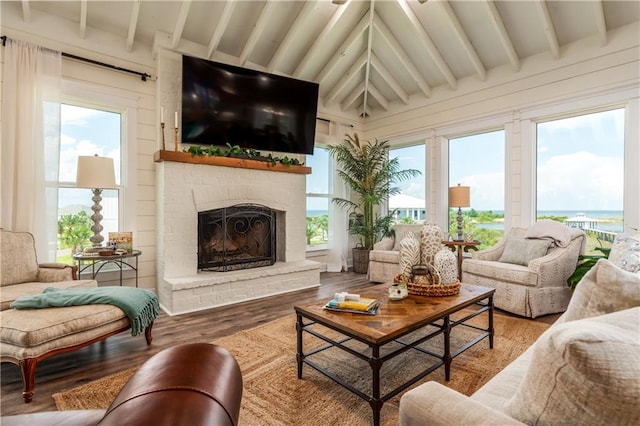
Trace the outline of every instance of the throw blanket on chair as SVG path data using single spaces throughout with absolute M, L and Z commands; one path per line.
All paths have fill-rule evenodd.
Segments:
M 558 222 L 550 220 L 542 220 L 535 223 L 528 228 L 525 238 L 530 239 L 544 239 L 552 241 L 556 247 L 567 247 L 573 239 L 581 235 L 584 235 L 584 231 L 577 228 L 572 228 Z M 581 247 L 580 254 L 584 254 L 586 247 L 586 238 L 583 238 Z
M 131 323 L 131 334 L 135 336 L 143 332 L 155 319 L 159 313 L 159 302 L 155 293 L 145 289 L 127 287 L 105 286 L 106 287 L 61 289 L 50 287 L 46 288 L 42 294 L 18 297 L 10 306 L 16 309 L 33 309 L 53 307 L 61 307 L 94 304 L 110 304 L 118 307 L 124 311 Z

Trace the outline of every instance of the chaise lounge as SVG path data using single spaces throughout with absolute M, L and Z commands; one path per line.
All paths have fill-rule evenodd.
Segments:
M 23 380 L 23 396 L 26 403 L 30 402 L 34 395 L 36 367 L 39 362 L 55 355 L 76 350 L 132 328 L 131 323 L 124 311 L 117 306 L 104 304 L 23 310 L 13 309 L 9 306 L 19 297 L 41 294 L 46 287 L 54 287 L 63 289 L 94 288 L 98 286 L 96 280 L 77 280 L 74 267 L 61 264 L 51 264 L 39 265 L 36 257 L 35 244 L 32 234 L 25 232 L 13 232 L 2 230 L 0 235 L 1 259 L 1 286 L 0 337 L 0 362 L 9 362 L 19 366 Z M 145 337 L 147 344 L 151 343 L 152 322 L 145 330 Z

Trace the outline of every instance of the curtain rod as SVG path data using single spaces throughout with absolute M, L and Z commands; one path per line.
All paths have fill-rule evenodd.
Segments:
M 61 51 L 61 55 L 68 58 L 96 65 L 115 70 L 132 74 L 140 76 L 142 81 L 147 81 L 147 78 L 151 78 L 152 76 L 146 73 L 136 71 L 116 66 L 102 62 L 90 59 L 67 53 Z M 2 41 L 2 45 L 5 46 L 8 37 L 3 35 L 0 38 Z

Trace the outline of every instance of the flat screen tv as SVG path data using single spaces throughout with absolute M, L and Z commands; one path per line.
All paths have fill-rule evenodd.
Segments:
M 312 154 L 314 145 L 319 84 L 183 55 L 182 66 L 182 143 L 190 144 L 226 146 L 227 142 L 233 146 L 260 151 L 275 151 L 285 153 Z

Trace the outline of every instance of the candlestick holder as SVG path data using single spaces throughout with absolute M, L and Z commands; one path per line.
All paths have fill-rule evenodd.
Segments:
M 164 135 L 165 124 L 166 123 L 162 122 L 160 124 L 161 129 L 162 145 L 162 150 L 166 150 L 165 143 L 165 133 Z
M 178 129 L 176 126 L 174 129 L 175 136 L 174 134 L 174 149 L 177 153 L 178 149 Z

